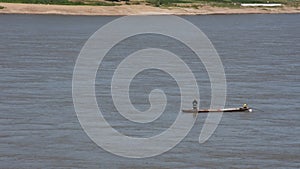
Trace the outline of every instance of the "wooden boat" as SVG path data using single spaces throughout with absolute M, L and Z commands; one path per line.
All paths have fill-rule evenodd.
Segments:
M 249 108 L 247 104 L 243 104 L 243 106 L 239 108 L 233 108 L 217 109 L 198 109 L 198 103 L 196 99 L 192 102 L 192 107 L 193 107 L 192 109 L 182 110 L 182 112 L 187 113 L 201 113 L 218 112 L 252 112 L 252 110 L 253 109 Z
M 202 113 L 217 112 L 252 112 L 252 109 L 248 107 L 243 107 L 239 108 L 233 108 L 217 109 L 190 109 L 182 110 L 182 112 L 187 113 Z

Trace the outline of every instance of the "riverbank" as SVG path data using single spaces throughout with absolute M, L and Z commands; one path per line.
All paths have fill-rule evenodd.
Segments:
M 213 14 L 252 14 L 259 13 L 263 14 L 268 13 L 300 13 L 300 7 L 292 7 L 288 6 L 278 7 L 244 7 L 232 8 L 226 7 L 202 6 L 199 8 L 173 7 L 164 8 L 160 7 L 156 7 L 148 5 L 131 5 L 109 6 L 91 6 L 69 5 L 55 5 L 33 4 L 9 3 L 0 3 L 0 6 L 4 7 L 2 10 L 0 7 L 0 13 L 5 14 L 49 14 L 72 15 L 101 15 L 105 16 L 110 15 L 172 15 L 170 14 L 179 15 L 190 15 Z

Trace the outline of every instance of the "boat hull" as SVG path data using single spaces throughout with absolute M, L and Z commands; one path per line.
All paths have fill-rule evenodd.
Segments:
M 182 112 L 187 113 L 202 113 L 217 112 L 252 112 L 252 109 L 250 108 L 245 108 L 241 107 L 243 108 L 234 108 L 218 109 L 194 109 L 182 110 Z

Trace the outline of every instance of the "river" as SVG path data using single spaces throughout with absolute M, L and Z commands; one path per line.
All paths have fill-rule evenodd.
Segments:
M 158 156 L 142 159 L 133 159 L 117 156 L 107 152 L 93 142 L 82 129 L 75 113 L 72 96 L 72 79 L 74 66 L 79 53 L 85 42 L 98 29 L 117 17 L 41 15 L 0 15 L 0 151 L 0 168 L 300 168 L 300 116 L 299 112 L 300 88 L 300 14 L 252 14 L 250 15 L 226 15 L 184 16 L 183 18 L 191 22 L 202 30 L 209 38 L 218 52 L 224 66 L 227 84 L 226 107 L 238 107 L 246 103 L 255 110 L 250 113 L 225 113 L 218 127 L 210 139 L 203 144 L 199 144 L 198 139 L 206 115 L 199 115 L 194 126 L 188 135 L 179 144 L 169 151 Z M 132 100 L 138 108 L 143 110 L 149 106 L 148 95 L 154 84 L 171 95 L 168 99 L 167 112 L 153 124 L 144 126 L 128 123 L 116 113 L 106 115 L 108 121 L 120 131 L 130 135 L 152 136 L 165 130 L 176 118 L 174 111 L 181 107 L 178 105 L 176 84 L 172 80 L 165 82 L 166 75 L 154 76 L 161 73 L 154 70 L 139 75 L 134 82 L 136 91 L 132 96 Z M 96 93 L 99 104 L 106 103 L 101 109 L 109 111 L 111 107 L 106 102 L 107 93 L 103 92 L 105 85 L 109 85 L 110 79 L 105 74 L 98 72 L 96 82 Z M 200 88 L 201 106 L 205 107 L 209 106 L 209 96 L 206 73 L 199 69 L 199 76 L 203 77 L 203 88 Z M 144 42 L 144 38 L 136 38 L 131 47 Z M 108 59 L 105 70 L 117 62 Z M 151 37 L 154 44 L 160 38 Z M 138 87 L 139 84 L 148 84 L 144 87 Z M 164 42 L 166 48 L 169 42 Z

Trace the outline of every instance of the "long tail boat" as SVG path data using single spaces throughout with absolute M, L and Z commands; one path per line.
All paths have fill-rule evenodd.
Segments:
M 252 112 L 252 109 L 248 107 L 245 108 L 243 107 L 239 108 L 233 108 L 217 109 L 190 109 L 182 110 L 182 112 L 187 113 L 197 113 L 195 112 L 202 113 L 217 112 Z
M 246 104 L 243 105 L 243 107 L 237 108 L 232 108 L 216 109 L 198 109 L 197 106 L 197 102 L 195 99 L 193 102 L 193 109 L 188 109 L 182 110 L 182 112 L 187 113 L 201 113 L 218 112 L 252 112 L 252 108 L 248 107 L 248 105 Z

